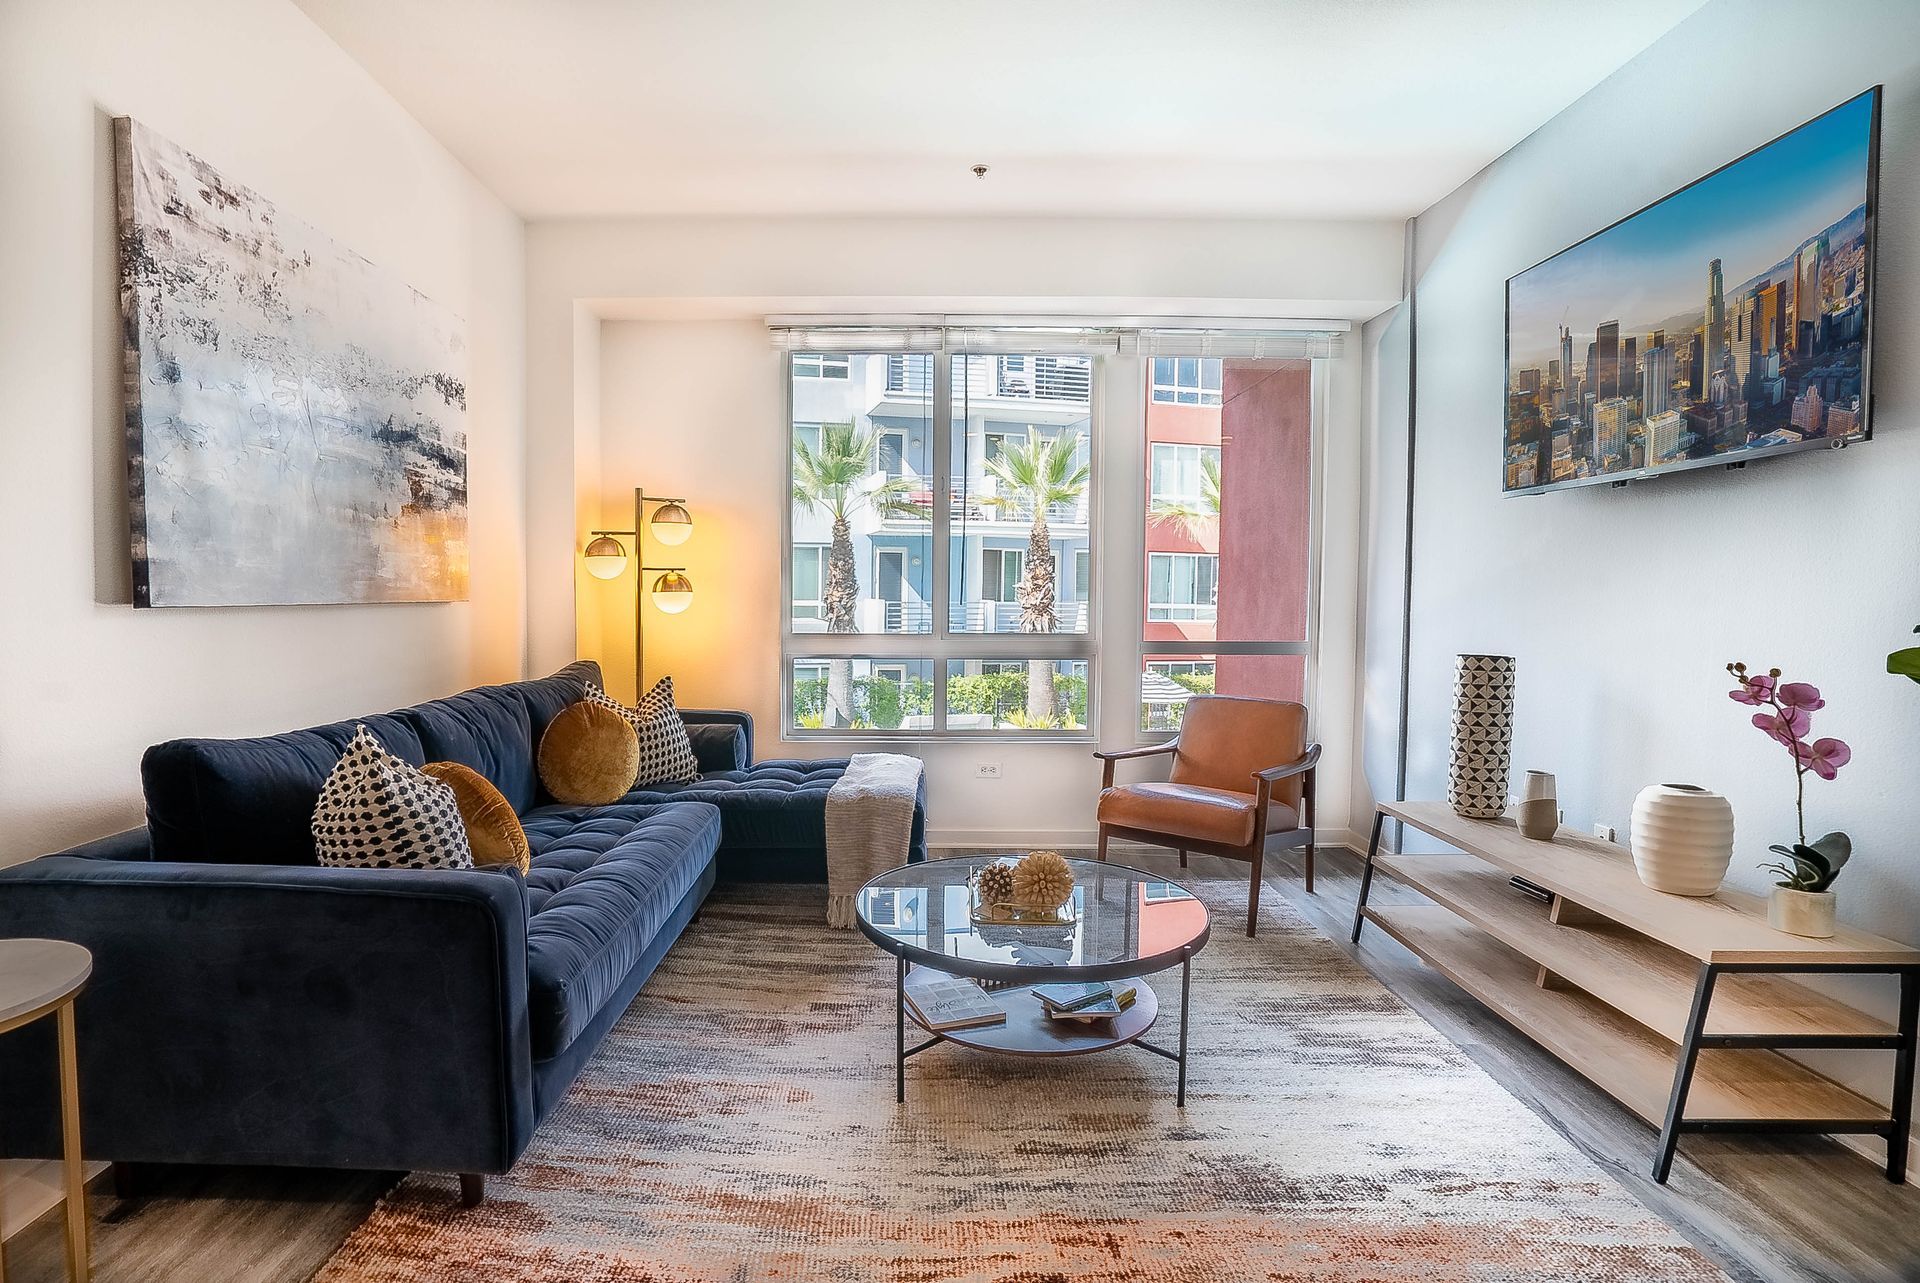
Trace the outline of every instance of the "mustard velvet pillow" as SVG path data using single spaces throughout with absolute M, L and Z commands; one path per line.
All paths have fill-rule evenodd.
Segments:
M 452 788 L 475 865 L 513 864 L 525 875 L 530 866 L 530 848 L 523 828 L 510 803 L 486 777 L 464 764 L 453 762 L 433 762 L 420 768 L 422 773 Z
M 581 700 L 562 710 L 545 729 L 538 750 L 538 771 L 543 785 L 557 801 L 572 805 L 608 805 L 622 798 L 634 785 L 639 769 L 639 743 L 634 729 L 622 715 L 603 705 Z

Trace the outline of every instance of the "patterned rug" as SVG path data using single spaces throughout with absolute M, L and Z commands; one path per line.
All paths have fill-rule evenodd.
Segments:
M 1216 933 L 1196 962 L 1188 1107 L 1173 1106 L 1174 1065 L 1133 1049 L 1034 1063 L 941 1046 L 909 1061 L 907 1105 L 893 1103 L 892 960 L 854 933 L 824 929 L 824 889 L 723 885 L 656 974 L 511 1174 L 491 1179 L 481 1208 L 459 1209 L 450 1177 L 409 1176 L 320 1271 L 319 1283 L 614 1283 L 756 1283 L 761 1280 L 828 1280 L 834 1283 L 1190 1283 L 1261 1280 L 1580 1283 L 1725 1280 L 1710 1264 L 1272 894 L 1255 941 L 1233 930 L 1245 883 L 1193 881 L 1215 914 Z M 1164 1041 L 1174 1037 L 1179 973 L 1159 977 Z

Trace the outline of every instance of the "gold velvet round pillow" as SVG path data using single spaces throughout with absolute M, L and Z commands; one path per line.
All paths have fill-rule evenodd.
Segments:
M 464 826 L 475 865 L 513 864 L 526 874 L 530 865 L 530 848 L 523 828 L 510 803 L 487 778 L 464 764 L 453 762 L 434 762 L 421 767 L 422 773 L 451 787 Z
M 624 717 L 606 706 L 581 700 L 560 711 L 544 732 L 538 750 L 538 770 L 543 785 L 557 801 L 572 805 L 608 805 L 620 799 L 632 788 L 639 772 L 639 746 L 635 730 Z

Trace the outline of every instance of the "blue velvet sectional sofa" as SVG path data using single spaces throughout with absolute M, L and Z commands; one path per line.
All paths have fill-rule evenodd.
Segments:
M 250 740 L 178 740 L 149 749 L 142 766 L 149 826 L 0 870 L 0 934 L 77 940 L 95 953 L 94 979 L 78 1005 L 85 1152 L 115 1162 L 254 1164 L 459 1172 L 468 1198 L 478 1198 L 483 1174 L 506 1172 L 720 879 L 824 881 L 824 801 L 846 760 L 752 762 L 752 719 L 734 711 L 685 712 L 703 774 L 696 784 L 636 790 L 611 807 L 570 807 L 542 795 L 535 751 L 547 723 L 601 675 L 585 661 L 546 679 L 482 688 L 404 710 L 361 718 L 389 750 L 410 761 L 458 760 L 486 774 L 521 814 L 533 867 L 438 871 L 321 868 L 307 829 L 318 789 L 353 732 L 354 721 Z M 42 1157 L 58 1154 L 51 1021 L 0 1038 L 0 1156 Z M 908 858 L 926 858 L 923 790 Z

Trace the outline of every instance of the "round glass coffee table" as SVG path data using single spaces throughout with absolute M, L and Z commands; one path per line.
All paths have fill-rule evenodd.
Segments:
M 1110 863 L 1069 859 L 1076 883 L 1070 902 L 1073 922 L 1033 924 L 986 924 L 972 921 L 969 875 L 990 857 L 933 860 L 888 871 L 864 885 L 856 897 L 856 924 L 869 940 L 896 957 L 896 1099 L 904 1101 L 906 1059 L 945 1042 L 1005 1055 L 1069 1057 L 1133 1044 L 1178 1065 L 1176 1103 L 1184 1107 L 1191 961 L 1209 939 L 1209 918 L 1205 906 L 1185 888 L 1158 875 Z M 1177 1051 L 1144 1040 L 1158 1016 L 1158 1000 L 1144 980 L 1137 984 L 1135 1001 L 1107 1026 L 1054 1020 L 1028 991 L 1032 985 L 1136 979 L 1177 966 L 1181 968 L 1181 1007 Z M 988 982 L 1008 1015 L 1005 1023 L 938 1032 L 925 1028 L 905 999 L 909 965 Z M 910 1049 L 905 1043 L 908 1020 L 933 1036 Z

